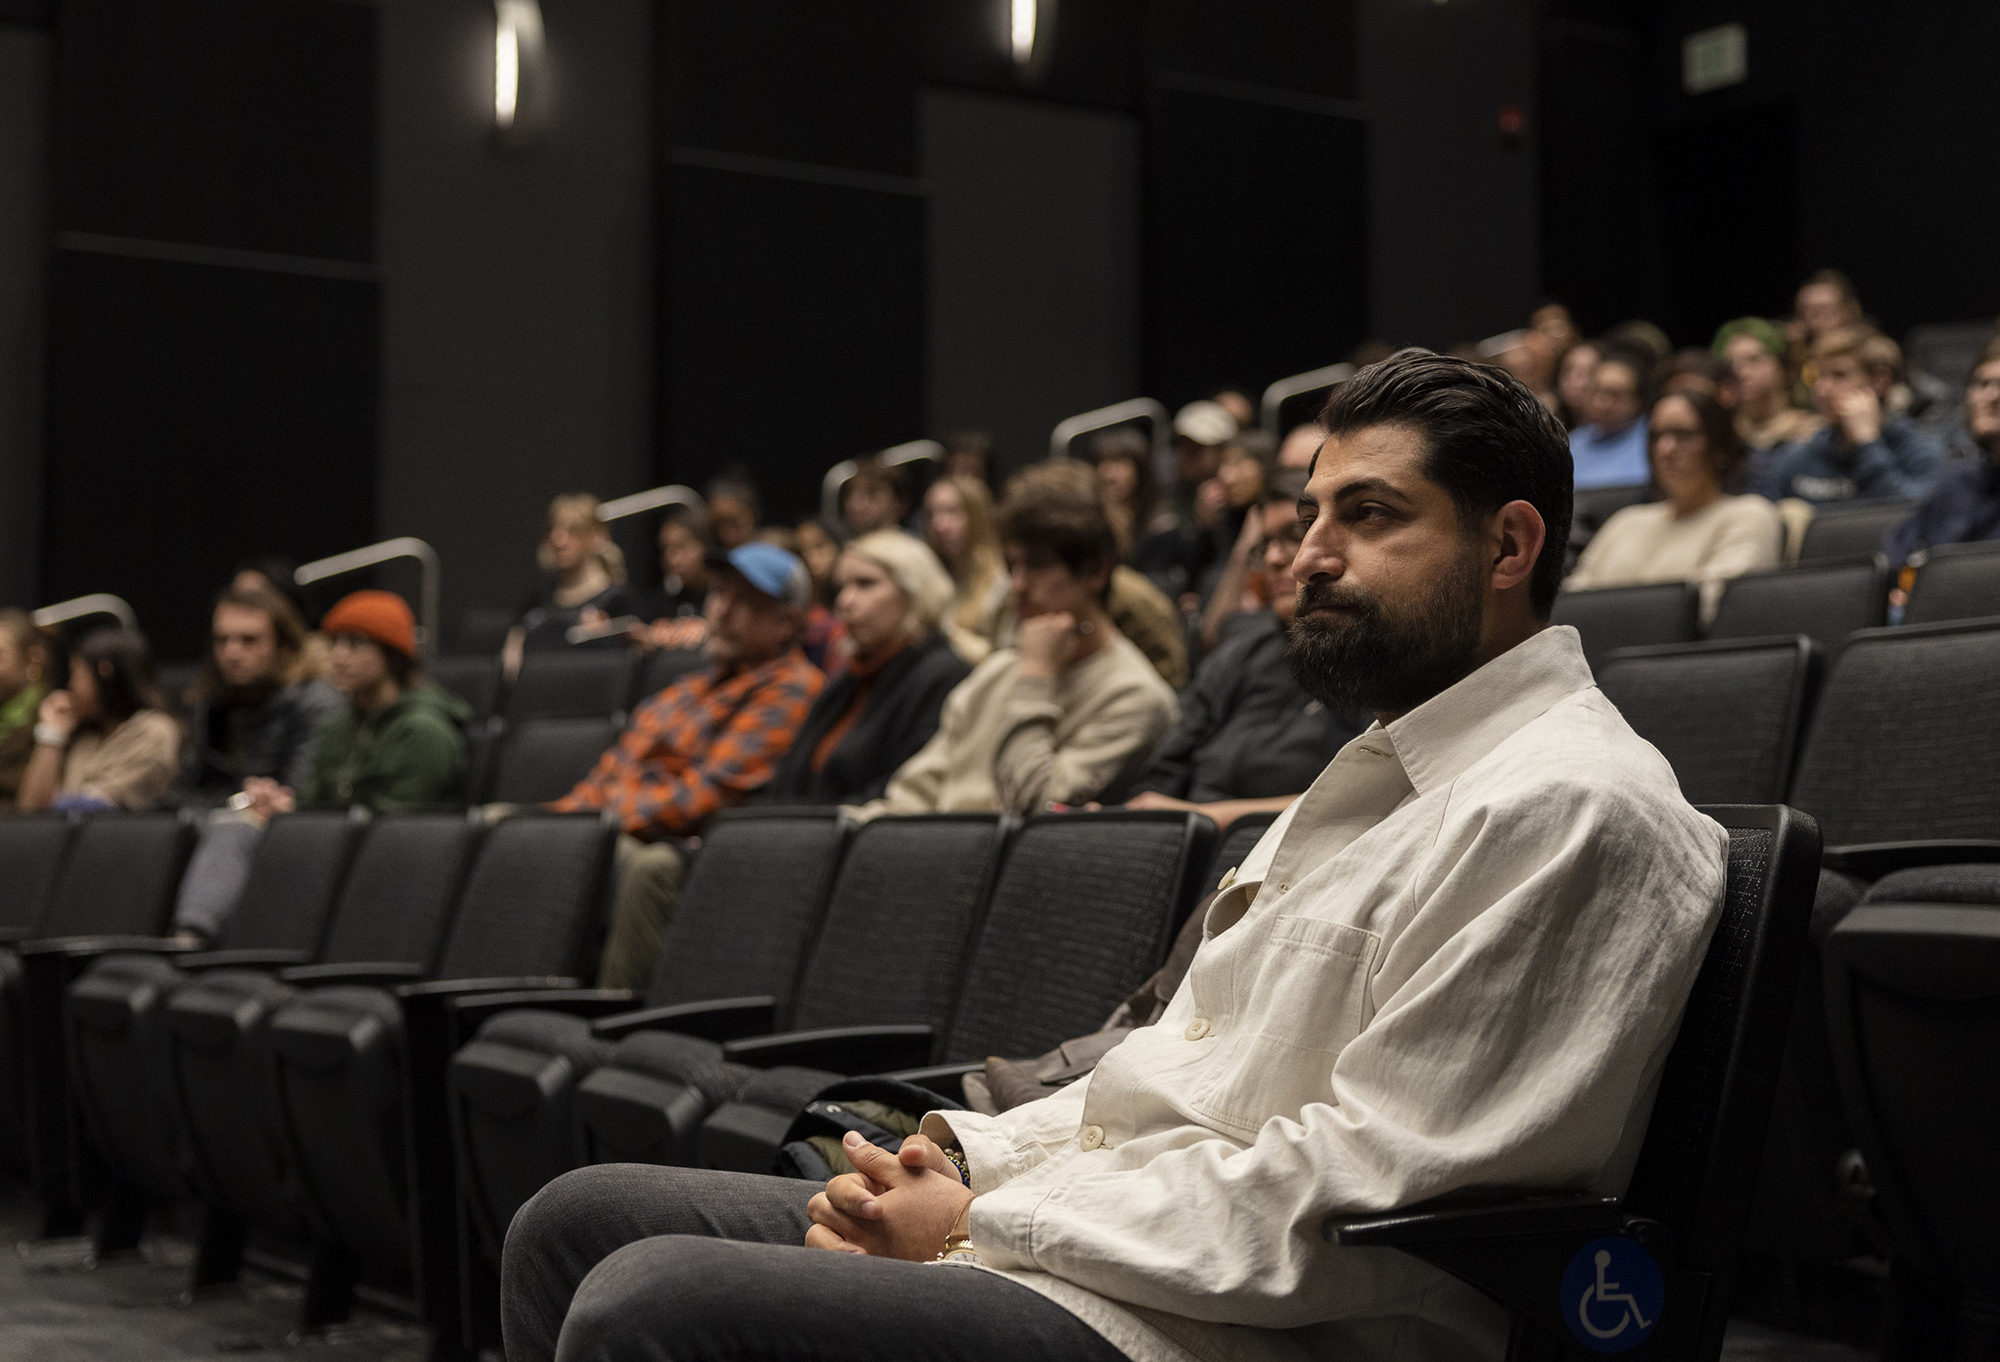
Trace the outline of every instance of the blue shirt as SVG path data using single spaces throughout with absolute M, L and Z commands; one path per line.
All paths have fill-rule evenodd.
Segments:
M 1579 490 L 1604 487 L 1638 486 L 1650 482 L 1651 472 L 1648 457 L 1648 418 L 1642 417 L 1615 435 L 1605 436 L 1596 425 L 1579 427 L 1571 433 L 1570 440 L 1574 466 L 1573 487 Z
M 1953 460 L 1951 467 L 1928 498 L 1908 518 L 1889 528 L 1884 534 L 1883 549 L 1892 565 L 1901 566 L 1915 550 L 1948 544 L 2000 539 L 2000 464 L 1988 461 Z
M 1754 474 L 1749 488 L 1774 501 L 1791 496 L 1816 504 L 1860 499 L 1925 497 L 1943 474 L 1944 452 L 1938 441 L 1904 417 L 1897 416 L 1886 419 L 1878 438 L 1861 446 L 1846 446 L 1838 424 L 1828 425 L 1806 440 L 1780 447 L 1763 470 Z

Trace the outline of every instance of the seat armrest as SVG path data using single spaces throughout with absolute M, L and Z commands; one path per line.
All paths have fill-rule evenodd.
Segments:
M 1871 881 L 1898 870 L 1925 866 L 1970 863 L 2000 863 L 2000 840 L 1919 840 L 1913 841 L 1859 844 L 1825 848 L 1822 854 L 1821 867 L 1840 871 Z
M 898 1025 L 894 1026 L 829 1028 L 742 1039 L 723 1044 L 725 1059 L 760 1068 L 788 1065 L 826 1070 L 847 1075 L 882 1073 L 925 1066 L 932 1056 L 936 1030 L 928 1025 Z
M 444 1005 L 449 1017 L 450 1034 L 459 1045 L 472 1037 L 485 1020 L 501 1012 L 528 1009 L 556 1012 L 589 1020 L 629 1009 L 637 997 L 635 991 L 626 989 L 530 988 L 445 997 Z
M 423 966 L 407 962 L 383 961 L 309 965 L 281 969 L 278 976 L 282 981 L 303 987 L 326 985 L 345 985 L 391 987 L 422 979 L 425 972 Z
M 194 951 L 175 961 L 182 969 L 251 968 L 279 968 L 305 965 L 311 962 L 311 953 L 305 950 L 273 948 L 244 948 L 246 949 Z
M 728 1041 L 769 1032 L 775 1024 L 776 999 L 768 996 L 748 996 L 634 1010 L 601 1018 L 592 1025 L 595 1034 L 610 1041 L 642 1031 L 665 1030 L 716 1041 Z
M 1430 1202 L 1396 1211 L 1357 1216 L 1332 1216 L 1325 1223 L 1324 1232 L 1329 1242 L 1342 1247 L 1384 1247 L 1407 1248 L 1529 1236 L 1610 1233 L 1618 1230 L 1624 1218 L 1620 1199 L 1589 1193 L 1508 1193 L 1490 1198 Z
M 9 946 L 18 944 L 28 939 L 31 929 L 23 926 L 0 927 L 0 946 Z
M 420 998 L 449 998 L 455 996 L 535 989 L 567 990 L 579 987 L 578 981 L 568 976 L 511 976 L 501 977 L 436 980 L 408 983 L 396 988 L 397 997 L 405 999 Z
M 170 938 L 146 936 L 80 935 L 76 936 L 23 941 L 17 949 L 22 956 L 53 954 L 76 956 L 94 956 L 120 952 L 170 954 L 188 954 L 193 949 Z
M 962 1079 L 968 1074 L 983 1071 L 983 1062 L 960 1062 L 896 1071 L 887 1076 L 926 1089 L 961 1105 L 966 1104 Z

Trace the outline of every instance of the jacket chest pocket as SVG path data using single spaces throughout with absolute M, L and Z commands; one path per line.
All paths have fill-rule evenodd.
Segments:
M 1357 1035 L 1367 1019 L 1368 986 L 1380 940 L 1375 933 L 1346 924 L 1295 915 L 1279 916 L 1267 947 L 1256 960 L 1240 962 L 1237 989 L 1249 1032 L 1297 1049 L 1336 1054 Z

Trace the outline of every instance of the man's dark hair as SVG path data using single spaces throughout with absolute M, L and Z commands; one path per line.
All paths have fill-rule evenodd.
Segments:
M 1547 618 L 1560 586 L 1572 517 L 1573 463 L 1564 428 L 1526 385 L 1500 368 L 1410 348 L 1362 370 L 1335 390 L 1318 418 L 1330 435 L 1341 436 L 1376 425 L 1404 425 L 1420 433 L 1427 446 L 1424 475 L 1448 491 L 1464 526 L 1473 527 L 1510 501 L 1523 500 L 1535 507 L 1546 525 L 1546 537 L 1530 578 L 1530 604 L 1539 618 Z
M 1060 460 L 1034 466 L 1012 478 L 997 514 L 997 529 L 1003 544 L 1019 545 L 1031 562 L 1056 561 L 1081 578 L 1102 567 L 1109 571 L 1118 561 L 1117 540 L 1097 494 L 1093 469 L 1079 462 Z

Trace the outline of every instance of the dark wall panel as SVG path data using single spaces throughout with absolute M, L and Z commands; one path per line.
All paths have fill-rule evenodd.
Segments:
M 355 261 L 372 260 L 375 7 L 332 0 L 64 0 L 59 29 L 56 213 L 58 226 L 68 230 Z
M 756 474 L 771 514 L 796 516 L 815 508 L 820 476 L 834 462 L 921 435 L 924 415 L 923 200 L 920 196 L 696 167 L 670 167 L 663 186 L 664 280 L 661 384 L 668 478 L 698 485 L 725 464 L 742 461 Z
M 1147 6 L 1149 58 L 1156 68 L 1342 99 L 1353 98 L 1356 86 L 1356 28 L 1353 0 L 1266 0 L 1253 7 L 1218 4 L 1211 0 L 1156 0 Z
M 370 538 L 374 507 L 376 289 L 373 284 L 64 251 L 58 253 L 52 281 L 50 447 L 45 506 L 45 587 L 52 599 L 105 589 L 128 598 L 163 656 L 192 656 L 205 634 L 207 600 L 242 555 L 276 547 L 305 559 L 351 547 Z
M 1367 334 L 1366 126 L 1359 120 L 1173 90 L 1156 91 L 1149 129 L 1146 377 L 1150 393 L 1172 406 L 1232 385 L 1254 392 L 1278 377 L 1337 361 Z M 1246 185 L 1258 187 L 1254 197 L 1239 192 Z

